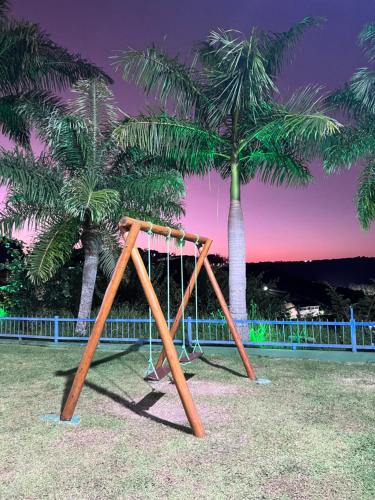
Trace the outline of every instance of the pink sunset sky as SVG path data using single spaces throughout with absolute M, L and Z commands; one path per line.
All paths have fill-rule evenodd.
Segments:
M 168 49 L 172 55 L 179 53 L 185 55 L 196 40 L 204 38 L 209 31 L 218 27 L 233 28 L 248 32 L 253 24 L 273 31 L 287 30 L 290 24 L 308 15 L 324 16 L 328 19 L 323 27 L 310 31 L 297 51 L 292 64 L 288 65 L 280 81 L 281 94 L 287 96 L 296 89 L 311 83 L 324 85 L 327 91 L 337 87 L 349 79 L 355 69 L 366 64 L 356 38 L 363 24 L 375 20 L 372 1 L 327 0 L 239 0 L 230 2 L 226 0 L 192 0 L 188 3 L 171 0 L 152 1 L 109 0 L 105 3 L 99 0 L 72 1 L 40 0 L 12 0 L 14 14 L 40 24 L 56 42 L 102 66 L 115 80 L 114 91 L 120 107 L 130 114 L 137 114 L 150 104 L 139 89 L 122 81 L 120 74 L 114 71 L 109 59 L 115 49 L 144 48 L 153 42 Z M 354 201 L 359 167 L 330 177 L 323 175 L 321 165 L 317 160 L 311 167 L 316 181 L 306 189 L 276 188 L 253 182 L 242 188 L 242 200 L 246 229 L 247 261 L 301 260 L 360 256 L 375 256 L 375 224 L 367 233 L 361 229 L 356 217 Z M 214 238 L 213 251 L 227 256 L 227 216 L 229 200 L 229 182 L 222 180 L 213 172 L 209 178 L 187 178 L 186 215 L 182 222 L 189 231 Z M 32 235 L 25 232 L 19 236 L 29 241 Z M 2 145 L 10 148 L 9 142 L 2 138 Z M 4 190 L 0 194 L 4 198 Z

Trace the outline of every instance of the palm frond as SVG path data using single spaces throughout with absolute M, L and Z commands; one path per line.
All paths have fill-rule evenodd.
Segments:
M 111 278 L 115 267 L 117 262 L 120 251 L 120 247 L 118 239 L 118 232 L 113 230 L 112 231 L 107 228 L 102 227 L 101 232 L 101 242 L 99 254 L 99 264 L 105 276 L 109 279 Z
M 39 136 L 48 146 L 51 157 L 57 162 L 64 166 L 64 168 L 71 172 L 76 172 L 86 166 L 90 156 L 91 140 L 91 136 L 86 123 L 82 118 L 75 115 L 53 112 L 49 118 L 48 122 L 38 129 Z
M 129 176 L 129 187 L 124 194 L 124 199 L 132 200 L 126 203 L 126 207 L 136 209 L 141 213 L 150 213 L 154 212 L 160 214 L 163 218 L 169 221 L 184 215 L 184 209 L 182 201 L 185 194 L 185 188 L 182 176 L 178 172 L 171 170 L 167 172 L 158 171 L 156 166 L 154 169 L 149 169 L 144 170 L 142 175 L 140 171 L 136 178 L 134 175 Z
M 124 148 L 137 147 L 151 155 L 163 157 L 177 162 L 181 171 L 188 173 L 205 173 L 212 164 L 214 157 L 226 143 L 217 133 L 202 128 L 194 122 L 186 122 L 165 114 L 155 116 L 146 116 L 142 115 L 136 118 L 130 118 L 125 121 L 114 130 L 114 139 Z
M 10 6 L 10 2 L 7 0 L 0 0 L 0 22 L 2 22 L 7 19 L 7 15 L 9 14 Z
M 185 196 L 185 187 L 183 177 L 177 172 L 172 170 L 164 171 L 156 164 L 154 169 L 149 166 L 146 168 L 139 167 L 126 176 L 124 178 L 123 184 L 125 192 L 125 196 L 128 196 L 132 199 L 138 199 L 142 201 L 152 199 L 155 194 L 158 193 L 165 197 L 172 194 L 181 198 Z
M 322 87 L 318 85 L 308 85 L 308 86 L 297 91 L 285 102 L 285 107 L 289 112 L 294 113 L 304 113 L 309 114 L 313 113 L 317 111 L 322 112 L 326 112 L 328 108 L 326 102 L 325 96 L 322 92 Z
M 132 81 L 141 86 L 146 94 L 155 94 L 162 101 L 164 105 L 171 100 L 175 103 L 176 112 L 180 113 L 185 116 L 191 113 L 197 102 L 202 97 L 202 90 L 198 82 L 194 80 L 191 69 L 186 66 L 179 61 L 178 57 L 172 58 L 168 56 L 165 52 L 154 47 L 151 47 L 141 51 L 130 49 L 126 51 L 122 51 L 114 57 L 114 65 L 122 70 L 123 79 Z
M 373 158 L 365 168 L 359 178 L 359 187 L 356 199 L 358 217 L 364 229 L 369 229 L 370 225 L 375 219 L 375 161 Z
M 80 79 L 84 78 L 88 79 L 100 76 L 110 82 L 110 78 L 101 70 L 75 54 L 71 54 L 63 48 L 55 44 L 37 25 L 24 21 L 9 20 L 1 25 L 0 32 L 0 87 L 5 93 L 22 92 L 37 88 L 57 91 L 70 86 Z
M 29 124 L 29 128 L 33 127 L 40 128 L 46 125 L 51 115 L 53 114 L 66 112 L 65 106 L 60 99 L 47 90 L 34 89 L 18 95 L 11 96 L 15 99 L 15 111 L 23 117 Z
M 67 261 L 71 254 L 74 246 L 77 242 L 79 238 L 79 228 L 75 219 L 67 219 L 57 218 L 45 226 L 36 240 L 27 259 L 28 274 L 31 280 L 35 283 L 39 283 L 44 282 L 51 278 L 62 265 Z
M 331 174 L 341 168 L 349 168 L 358 160 L 367 154 L 375 152 L 375 136 L 373 130 L 362 127 L 345 127 L 340 133 L 331 135 L 323 143 L 323 151 L 324 167 L 327 173 Z
M 320 149 L 321 141 L 327 137 L 340 131 L 342 126 L 337 120 L 328 116 L 324 107 L 325 101 L 323 96 L 319 95 L 320 87 L 308 87 L 298 93 L 294 94 L 289 101 L 284 106 L 280 106 L 278 112 L 279 116 L 256 132 L 253 137 L 265 143 L 271 139 L 279 142 L 283 139 L 289 143 L 295 148 L 301 148 L 304 152 L 304 157 L 316 154 Z
M 206 95 L 212 101 L 213 105 L 207 109 L 209 121 L 213 127 L 218 126 L 225 117 L 230 116 L 236 109 L 251 108 L 257 108 L 275 89 L 275 85 L 267 73 L 264 60 L 259 45 L 259 41 L 255 32 L 247 39 L 239 32 L 232 30 L 219 30 L 210 32 L 207 45 L 201 47 L 199 57 L 203 60 L 214 57 L 217 62 L 215 66 L 203 68 L 203 73 L 207 90 Z
M 350 88 L 352 91 L 354 99 L 361 104 L 361 107 L 366 109 L 368 113 L 375 114 L 375 71 L 371 70 L 367 68 L 359 68 L 353 76 L 350 83 Z
M 306 31 L 312 27 L 319 26 L 326 20 L 321 17 L 306 17 L 296 23 L 287 31 L 278 33 L 264 32 L 261 37 L 263 46 L 262 51 L 264 57 L 267 73 L 273 77 L 277 76 L 281 71 L 287 54 L 294 50 L 304 35 Z
M 86 162 L 91 169 L 101 170 L 103 161 L 106 154 L 106 141 L 113 128 L 118 121 L 119 109 L 115 107 L 114 102 L 113 94 L 106 83 L 100 79 L 94 79 L 92 80 L 81 80 L 75 85 L 73 89 L 75 96 L 70 105 L 72 113 L 77 117 L 82 119 L 87 128 L 88 136 L 85 147 L 87 157 Z
M 0 97 L 0 124 L 2 132 L 12 140 L 25 147 L 29 146 L 30 131 L 33 126 L 40 127 L 44 126 L 51 114 L 58 110 L 61 112 L 63 108 L 58 98 L 54 96 L 47 91 L 39 90 L 34 90 L 20 94 L 13 94 Z
M 63 180 L 61 174 L 53 168 L 48 158 L 42 155 L 37 159 L 30 153 L 24 154 L 20 151 L 16 149 L 12 151 L 0 150 L 0 186 L 8 187 L 12 185 L 22 190 L 28 201 L 38 203 L 45 205 L 54 205 L 56 199 L 59 195 Z
M 72 89 L 74 97 L 70 103 L 71 113 L 80 117 L 84 120 L 90 123 L 92 127 L 96 126 L 98 135 L 103 134 L 118 121 L 119 109 L 114 103 L 114 98 L 113 93 L 106 82 L 103 79 L 97 78 L 90 80 L 81 80 L 76 83 Z
M 8 196 L 6 205 L 0 214 L 0 226 L 2 234 L 5 234 L 11 238 L 13 231 L 27 228 L 27 230 L 38 230 L 40 225 L 47 223 L 55 214 L 55 211 L 52 211 L 50 207 L 29 204 L 25 203 L 23 199 L 17 200 L 16 195 Z
M 251 153 L 245 160 L 241 166 L 241 171 L 242 175 L 247 181 L 252 178 L 258 178 L 261 182 L 269 184 L 291 186 L 304 186 L 311 182 L 312 177 L 307 166 L 303 164 L 301 160 L 296 156 L 278 151 L 265 151 L 259 150 Z
M 366 120 L 369 116 L 369 112 L 361 102 L 356 97 L 352 89 L 350 84 L 347 83 L 341 88 L 333 92 L 326 97 L 326 103 L 329 108 L 333 108 L 338 109 L 345 112 L 350 119 L 354 119 L 358 121 Z
M 0 97 L 0 122 L 1 132 L 10 139 L 23 146 L 27 146 L 29 144 L 30 134 L 30 128 L 27 119 L 18 112 L 18 97 L 10 95 L 6 96 Z
M 97 189 L 98 180 L 95 174 L 88 173 L 84 176 L 71 179 L 65 183 L 61 191 L 61 196 L 63 197 L 65 209 L 68 214 L 79 219 L 80 221 L 84 221 L 87 216 L 91 223 L 98 224 L 111 215 L 111 212 L 116 211 L 120 201 L 120 197 L 118 191 L 111 189 Z
M 375 23 L 369 23 L 364 26 L 359 35 L 359 40 L 361 45 L 364 49 L 366 54 L 371 62 L 375 60 Z

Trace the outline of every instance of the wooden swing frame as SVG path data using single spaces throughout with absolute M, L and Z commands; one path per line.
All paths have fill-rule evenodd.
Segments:
M 136 244 L 139 233 L 149 231 L 151 227 L 150 223 L 124 216 L 119 223 L 119 229 L 124 240 L 124 245 L 103 299 L 101 306 L 75 376 L 68 396 L 60 416 L 61 421 L 70 421 L 73 415 L 96 349 L 129 260 L 132 259 L 162 341 L 163 348 L 155 367 L 160 370 L 166 357 L 178 392 L 178 393 L 195 437 L 204 437 L 205 431 L 181 367 L 173 340 L 194 288 L 199 273 L 204 266 L 225 318 L 245 368 L 248 377 L 252 380 L 256 380 L 256 375 L 244 348 L 243 344 L 221 290 L 207 257 L 212 240 L 208 238 L 195 235 L 179 230 L 157 225 L 152 225 L 152 233 L 193 242 L 198 245 L 199 253 L 195 269 L 192 274 L 170 331 L 166 320 Z

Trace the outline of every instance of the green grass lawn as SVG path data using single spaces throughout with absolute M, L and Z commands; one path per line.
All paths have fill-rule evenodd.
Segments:
M 211 355 L 186 367 L 186 372 L 191 375 L 188 382 L 207 431 L 206 439 L 197 439 L 191 435 L 174 386 L 169 380 L 152 385 L 142 380 L 146 364 L 145 352 L 98 351 L 76 411 L 83 418 L 78 426 L 44 423 L 39 418 L 42 414 L 58 412 L 72 372 L 80 358 L 80 350 L 4 344 L 0 344 L 0 498 L 117 499 L 169 498 L 174 499 L 318 499 L 322 498 L 349 499 L 375 498 L 375 365 L 285 359 L 255 358 L 254 363 L 258 376 L 271 378 L 272 385 L 257 385 L 241 376 L 244 372 L 238 357 Z

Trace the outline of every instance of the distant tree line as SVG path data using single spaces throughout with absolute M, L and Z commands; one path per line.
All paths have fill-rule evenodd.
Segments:
M 22 250 L 21 242 L 3 237 L 0 241 L 0 306 L 9 315 L 56 315 L 76 317 L 79 309 L 84 251 L 80 249 L 75 249 L 69 261 L 47 282 L 35 285 L 28 279 L 25 255 Z M 249 312 L 249 319 L 287 319 L 286 303 L 292 298 L 290 294 L 279 289 L 278 280 L 274 278 L 267 278 L 264 273 L 247 273 L 248 284 L 247 305 Z M 356 318 L 366 321 L 373 319 L 375 315 L 375 296 L 367 295 L 360 291 L 353 291 L 343 288 L 335 288 L 323 283 L 314 283 L 315 290 L 320 289 L 315 302 L 323 307 L 326 317 L 347 321 L 350 315 L 350 306 L 354 306 Z M 115 302 L 112 314 L 121 317 L 146 317 L 149 310 L 133 264 L 129 264 Z M 210 318 L 221 318 L 221 313 L 204 269 L 198 278 L 198 309 L 199 317 Z M 152 282 L 164 311 L 167 313 L 167 287 L 166 254 L 152 251 L 151 256 Z M 180 255 L 171 254 L 170 263 L 170 308 L 172 317 L 181 302 L 181 288 Z M 227 260 L 217 255 L 212 255 L 210 259 L 215 271 L 216 276 L 226 298 L 228 297 Z M 108 280 L 105 274 L 99 270 L 94 293 L 92 316 L 95 316 L 104 295 Z M 194 267 L 194 257 L 183 255 L 183 262 L 185 287 Z M 185 314 L 195 317 L 195 301 L 193 295 Z M 140 250 L 143 259 L 147 268 L 147 251 Z

